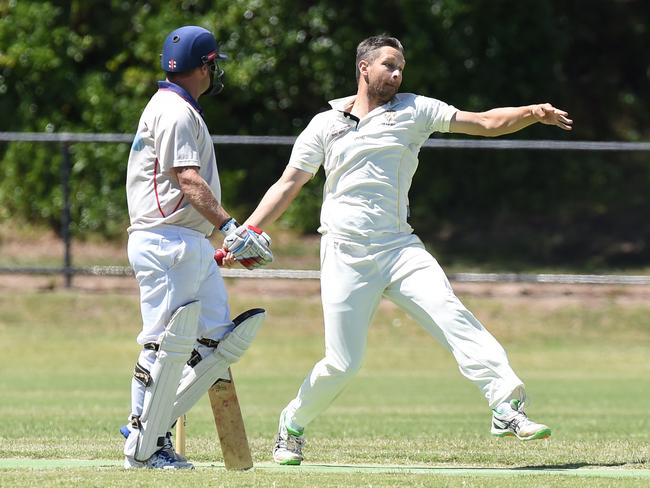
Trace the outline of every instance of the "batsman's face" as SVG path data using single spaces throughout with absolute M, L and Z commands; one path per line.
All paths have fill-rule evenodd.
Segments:
M 360 67 L 361 73 L 365 78 L 368 88 L 368 92 L 370 96 L 377 99 L 383 104 L 391 100 L 398 91 L 401 84 L 405 61 L 404 57 L 400 51 L 391 47 L 386 46 L 379 49 L 379 53 L 364 68 Z
M 201 93 L 207 92 L 212 85 L 212 79 L 213 73 L 208 65 L 204 65 L 199 68 L 201 73 Z

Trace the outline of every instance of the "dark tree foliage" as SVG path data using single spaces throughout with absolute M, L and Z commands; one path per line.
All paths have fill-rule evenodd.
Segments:
M 313 115 L 329 107 L 326 101 L 354 93 L 354 53 L 357 42 L 370 35 L 387 32 L 400 38 L 406 49 L 407 64 L 403 90 L 439 98 L 467 111 L 548 101 L 569 111 L 576 123 L 572 134 L 538 124 L 509 138 L 535 139 L 647 141 L 650 137 L 650 56 L 650 3 L 638 0 L 525 2 L 441 0 L 359 0 L 355 2 L 279 0 L 87 1 L 36 1 L 14 0 L 0 3 L 0 131 L 101 132 L 133 133 L 141 111 L 160 80 L 159 55 L 163 38 L 173 27 L 194 23 L 212 30 L 231 59 L 226 63 L 226 91 L 216 99 L 201 99 L 212 134 L 297 135 Z M 650 161 L 647 153 L 613 153 L 445 150 L 424 149 L 410 196 L 413 223 L 417 231 L 444 259 L 499 266 L 568 265 L 590 268 L 637 266 L 648 264 L 650 227 L 645 217 L 650 209 Z M 127 226 L 124 181 L 129 146 L 125 144 L 75 144 L 73 148 L 73 230 L 79 238 L 95 232 L 110 236 L 122 234 Z M 59 179 L 60 149 L 52 144 L 11 143 L 0 146 L 0 219 L 24 219 L 57 227 L 62 204 Z M 284 168 L 291 149 L 287 147 L 217 146 L 224 191 L 224 205 L 243 219 Z M 308 233 L 316 231 L 323 175 L 319 174 L 282 219 L 286 224 Z

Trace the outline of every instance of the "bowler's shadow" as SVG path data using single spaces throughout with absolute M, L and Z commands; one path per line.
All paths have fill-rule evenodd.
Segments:
M 554 464 L 536 465 L 515 467 L 510 469 L 517 470 L 523 470 L 521 471 L 530 470 L 532 471 L 537 470 L 574 470 L 582 468 L 591 467 L 597 468 L 598 467 L 619 467 L 628 465 L 643 464 L 647 463 L 649 460 L 634 460 L 636 461 L 608 463 L 594 463 L 580 462 L 576 463 Z

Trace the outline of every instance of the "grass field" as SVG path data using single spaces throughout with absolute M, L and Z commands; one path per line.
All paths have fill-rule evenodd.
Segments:
M 307 431 L 306 465 L 299 468 L 274 468 L 269 461 L 279 410 L 291 399 L 308 369 L 322 356 L 321 310 L 314 286 L 294 286 L 293 292 L 264 292 L 264 283 L 251 291 L 239 283 L 230 282 L 233 313 L 259 305 L 269 310 L 269 317 L 252 348 L 233 369 L 257 468 L 246 473 L 226 472 L 220 465 L 221 455 L 207 397 L 188 414 L 188 457 L 199 465 L 193 472 L 124 472 L 120 466 L 122 439 L 117 431 L 128 415 L 130 374 L 139 347 L 133 342 L 140 325 L 136 292 L 49 291 L 0 289 L 0 418 L 0 486 L 371 486 L 593 486 L 648 486 L 650 482 L 650 320 L 650 301 L 626 300 L 624 294 L 603 294 L 591 297 L 522 295 L 514 297 L 461 295 L 464 301 L 506 347 L 515 370 L 526 382 L 530 396 L 529 415 L 554 427 L 551 440 L 528 443 L 489 437 L 490 413 L 476 388 L 461 376 L 451 356 L 390 303 L 383 303 L 372 327 L 365 366 L 349 388 Z

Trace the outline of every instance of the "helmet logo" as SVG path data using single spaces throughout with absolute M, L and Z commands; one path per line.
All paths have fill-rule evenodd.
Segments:
M 176 61 L 173 58 L 169 60 L 168 65 L 170 71 L 171 71 L 175 70 L 177 65 Z

